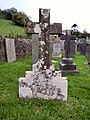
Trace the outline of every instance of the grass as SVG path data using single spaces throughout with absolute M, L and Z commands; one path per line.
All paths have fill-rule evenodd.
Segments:
M 17 61 L 12 63 L 0 62 L 0 120 L 90 120 L 90 70 L 88 67 L 83 65 L 87 62 L 85 56 L 77 54 L 74 59 L 74 61 L 77 65 L 77 69 L 80 70 L 80 74 L 78 75 L 74 75 L 66 74 L 65 76 L 69 77 L 68 78 L 68 99 L 67 101 L 49 100 L 41 100 L 36 99 L 24 100 L 19 99 L 18 94 L 18 78 L 21 77 L 25 76 L 25 71 L 31 70 L 31 57 L 28 57 Z M 58 60 L 57 59 L 57 63 L 54 63 L 57 68 L 60 61 Z
M 24 28 L 22 27 L 20 27 L 16 25 L 11 21 L 10 20 L 0 19 L 0 35 L 8 36 L 9 34 L 13 35 L 13 36 L 18 34 L 19 35 L 25 35 Z

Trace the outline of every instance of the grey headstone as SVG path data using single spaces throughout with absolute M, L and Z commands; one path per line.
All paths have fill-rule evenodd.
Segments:
M 6 48 L 7 60 L 8 62 L 12 62 L 16 60 L 16 55 L 15 48 L 14 39 L 6 38 Z
M 53 44 L 53 57 L 60 58 L 61 58 L 61 43 L 59 42 L 57 42 Z
M 33 34 L 32 37 L 32 64 L 34 64 L 38 61 L 39 57 L 39 35 L 37 34 Z
M 86 49 L 86 57 L 90 58 L 90 44 L 87 44 Z
M 81 53 L 79 54 L 85 55 L 86 53 L 86 39 L 84 38 L 80 39 L 79 38 L 79 42 L 77 46 L 77 50 Z
M 61 47 L 60 43 L 54 43 L 53 46 L 53 53 L 56 54 L 56 55 L 61 53 Z

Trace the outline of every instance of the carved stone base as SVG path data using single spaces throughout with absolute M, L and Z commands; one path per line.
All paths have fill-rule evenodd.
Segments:
M 19 97 L 22 98 L 31 98 L 46 99 L 54 99 L 63 100 L 67 100 L 68 82 L 66 77 L 61 77 L 61 72 L 59 71 L 55 71 L 51 70 L 51 66 L 50 69 L 40 70 L 39 68 L 39 70 L 35 68 L 35 67 L 34 65 L 34 70 L 32 71 L 26 71 L 26 77 L 23 77 L 19 78 Z
M 75 74 L 79 74 L 79 70 L 76 69 L 76 65 L 77 64 L 73 63 L 73 59 L 71 58 L 63 58 L 62 61 L 59 66 L 59 70 L 61 70 L 63 74 L 64 73 L 68 73 Z

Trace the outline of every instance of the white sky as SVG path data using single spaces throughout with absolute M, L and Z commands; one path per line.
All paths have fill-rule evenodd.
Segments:
M 70 29 L 71 27 L 74 23 L 78 25 L 78 30 L 83 31 L 86 27 L 87 32 L 89 32 L 90 34 L 90 12 L 89 14 L 90 10 L 90 0 L 0 0 L 0 7 L 3 11 L 3 9 L 8 9 L 12 7 L 15 7 L 18 11 L 22 11 L 26 13 L 29 16 L 31 16 L 32 20 L 37 22 L 38 20 L 39 22 L 39 8 L 49 8 L 50 10 L 50 19 L 51 23 L 55 22 L 62 23 L 63 30 L 64 29 Z

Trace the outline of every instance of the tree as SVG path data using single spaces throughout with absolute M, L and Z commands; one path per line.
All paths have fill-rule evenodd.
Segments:
M 17 13 L 17 9 L 16 9 L 12 7 L 13 8 L 7 9 L 6 9 L 2 11 L 5 16 L 5 20 L 6 19 L 12 20 L 13 14 Z
M 14 23 L 20 26 L 25 26 L 26 24 L 29 20 L 29 19 L 25 13 L 23 12 L 18 12 L 14 14 L 12 19 Z

